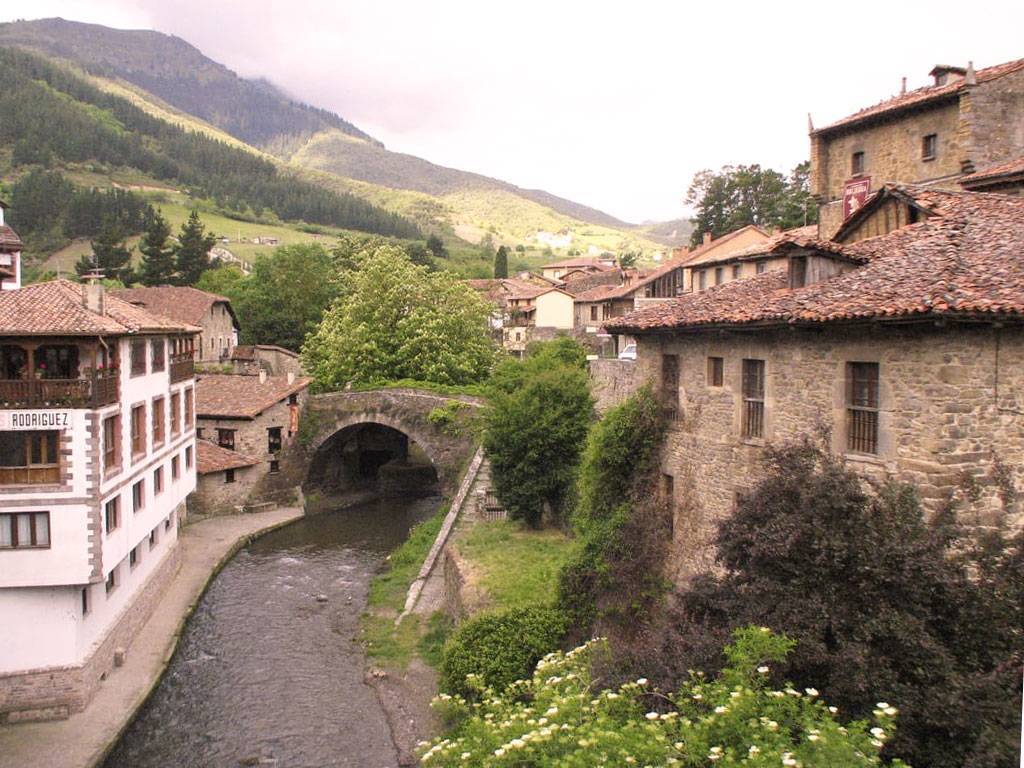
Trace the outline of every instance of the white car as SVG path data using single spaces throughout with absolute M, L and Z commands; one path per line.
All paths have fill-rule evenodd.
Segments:
M 636 343 L 629 343 L 618 355 L 618 360 L 637 360 L 637 347 Z

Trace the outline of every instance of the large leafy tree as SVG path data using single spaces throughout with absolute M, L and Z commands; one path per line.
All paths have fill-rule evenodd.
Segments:
M 83 276 L 95 268 L 101 270 L 104 277 L 120 281 L 127 286 L 134 280 L 134 271 L 130 265 L 131 251 L 127 246 L 125 233 L 118 221 L 112 218 L 106 218 L 102 224 L 99 232 L 91 243 L 93 252 L 91 256 L 83 255 L 76 264 L 75 268 L 78 275 Z
M 765 169 L 758 165 L 725 166 L 718 172 L 703 170 L 696 174 L 687 193 L 686 202 L 697 212 L 692 221 L 694 227 L 690 242 L 694 246 L 699 245 L 706 231 L 716 238 L 747 225 L 788 229 L 817 221 L 817 210 L 809 192 L 809 163 L 799 164 L 788 177 L 772 169 Z
M 142 255 L 139 273 L 140 282 L 148 286 L 154 286 L 170 284 L 175 275 L 175 257 L 174 250 L 170 243 L 171 226 L 158 210 L 149 217 L 146 229 L 139 244 L 139 249 Z
M 216 244 L 216 236 L 212 233 L 208 233 L 197 212 L 194 208 L 188 219 L 182 226 L 178 238 L 178 242 L 174 250 L 179 284 L 184 285 L 193 285 L 198 282 L 203 272 L 210 268 L 209 250 Z
M 311 371 L 322 389 L 337 389 L 350 382 L 375 383 L 405 379 L 449 385 L 471 384 L 483 380 L 491 370 L 495 354 L 488 327 L 491 307 L 463 282 L 446 272 L 431 272 L 410 262 L 405 252 L 396 246 L 380 245 L 350 261 L 355 266 L 343 269 L 338 280 L 339 293 L 317 329 L 306 340 L 302 350 L 305 366 Z

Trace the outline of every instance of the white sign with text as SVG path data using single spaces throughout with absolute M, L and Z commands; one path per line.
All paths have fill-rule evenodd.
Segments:
M 58 430 L 69 429 L 72 425 L 72 411 L 66 410 L 18 410 L 14 411 L 0 411 L 0 430 L 12 431 L 31 430 Z

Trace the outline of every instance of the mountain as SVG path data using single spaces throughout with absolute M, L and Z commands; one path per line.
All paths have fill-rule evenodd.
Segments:
M 688 245 L 693 228 L 693 224 L 690 219 L 675 219 L 661 222 L 645 222 L 640 225 L 640 230 L 648 237 L 662 244 L 674 247 Z
M 658 242 L 633 226 L 601 211 L 540 190 L 525 189 L 482 175 L 444 167 L 414 156 L 388 151 L 381 143 L 334 113 L 296 102 L 269 81 L 243 79 L 180 38 L 152 31 L 128 31 L 58 19 L 46 19 L 0 24 L 0 45 L 24 47 L 74 64 L 97 78 L 130 86 L 150 96 L 150 101 L 170 106 L 296 167 L 335 176 L 334 185 L 357 195 L 363 192 L 377 204 L 387 205 L 423 225 L 438 224 L 475 243 L 489 233 L 497 240 L 514 244 L 536 239 L 539 232 L 572 232 L 575 248 L 658 250 Z

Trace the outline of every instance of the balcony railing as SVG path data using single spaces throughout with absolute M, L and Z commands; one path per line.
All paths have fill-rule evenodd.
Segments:
M 170 381 L 172 384 L 194 378 L 194 359 L 190 356 L 186 358 L 171 359 L 170 368 Z
M 119 398 L 118 381 L 116 374 L 88 379 L 34 379 L 0 380 L 0 408 L 97 408 L 117 402 Z

